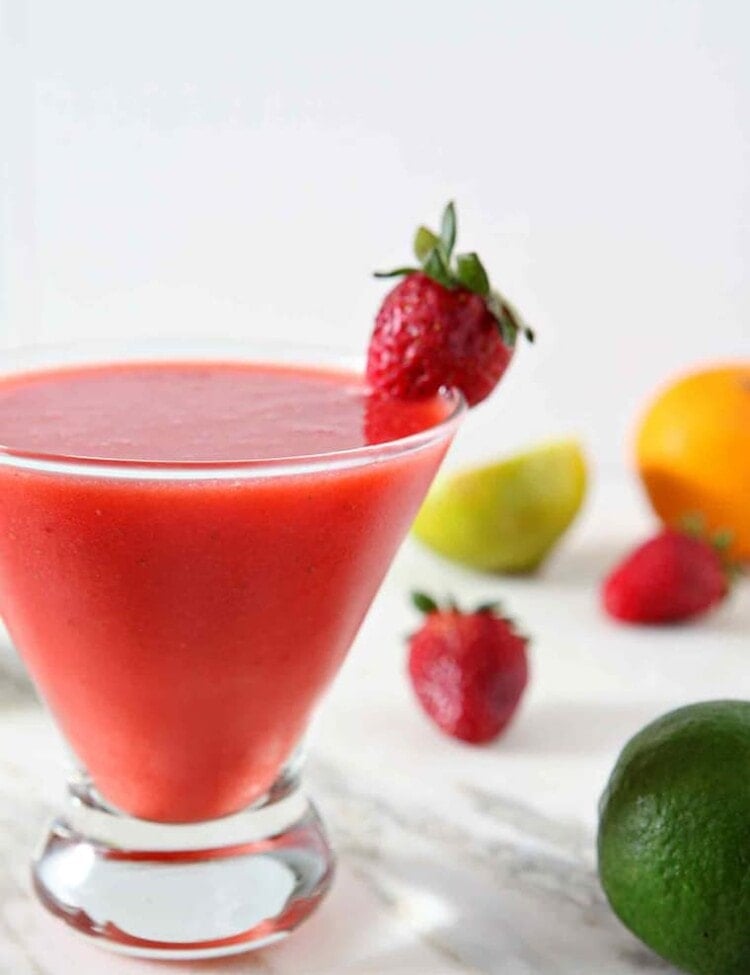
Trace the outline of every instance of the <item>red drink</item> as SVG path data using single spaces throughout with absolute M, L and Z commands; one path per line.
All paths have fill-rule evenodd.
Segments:
M 452 405 L 444 398 L 391 406 L 371 401 L 356 374 L 228 363 L 154 362 L 85 367 L 18 375 L 0 382 L 0 439 L 7 461 L 0 468 L 0 612 L 67 740 L 108 802 L 134 816 L 166 822 L 192 822 L 223 816 L 246 806 L 267 792 L 303 734 L 319 698 L 335 674 L 448 445 L 451 434 L 418 436 L 446 419 Z M 412 443 L 367 448 L 367 444 L 415 434 Z M 319 454 L 309 462 L 288 459 Z

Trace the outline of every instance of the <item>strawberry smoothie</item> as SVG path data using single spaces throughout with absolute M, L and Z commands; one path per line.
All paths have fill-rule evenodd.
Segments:
M 446 397 L 393 405 L 368 396 L 362 378 L 352 373 L 226 362 L 145 362 L 70 368 L 23 374 L 0 380 L 0 612 L 40 690 L 72 748 L 107 801 L 131 815 L 166 822 L 196 822 L 237 811 L 266 793 L 302 736 L 318 700 L 334 676 L 449 444 L 453 423 L 395 446 L 389 442 L 442 424 L 455 405 Z M 287 460 L 315 454 L 308 462 Z

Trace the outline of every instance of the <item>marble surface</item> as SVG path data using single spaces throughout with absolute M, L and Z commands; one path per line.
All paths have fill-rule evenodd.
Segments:
M 196 975 L 258 973 L 276 975 L 470 975 L 625 975 L 672 971 L 627 933 L 611 914 L 597 885 L 593 847 L 597 799 L 620 747 L 642 724 L 672 706 L 709 697 L 750 696 L 750 588 L 746 582 L 728 605 L 698 625 L 674 629 L 627 629 L 610 624 L 598 610 L 596 591 L 601 572 L 651 523 L 633 487 L 614 481 L 600 483 L 574 531 L 537 579 L 493 579 L 454 569 L 407 542 L 316 725 L 306 780 L 328 822 L 340 858 L 334 889 L 319 912 L 290 939 L 267 950 L 222 961 L 171 964 L 172 970 Z M 58 744 L 9 648 L 0 655 L 0 975 L 154 975 L 170 970 L 162 964 L 103 954 L 45 915 L 29 893 L 27 861 L 62 788 Z M 497 596 L 533 639 L 531 687 L 515 723 L 498 744 L 480 749 L 459 745 L 437 733 L 416 709 L 404 676 L 403 636 L 416 622 L 404 595 L 415 586 L 473 601 Z

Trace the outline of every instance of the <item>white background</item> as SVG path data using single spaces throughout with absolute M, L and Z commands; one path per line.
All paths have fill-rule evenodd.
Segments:
M 0 328 L 4 342 L 115 334 L 214 333 L 363 346 L 384 286 L 369 277 L 371 269 L 404 261 L 416 223 L 435 220 L 444 201 L 453 196 L 459 205 L 461 246 L 481 252 L 496 284 L 520 307 L 539 334 L 536 348 L 523 348 L 500 392 L 470 419 L 463 447 L 486 454 L 557 433 L 579 432 L 603 467 L 623 464 L 636 411 L 657 383 L 692 363 L 746 354 L 750 348 L 750 117 L 750 7 L 740 0 L 622 0 L 407 2 L 196 0 L 3 0 L 1 171 L 3 175 Z

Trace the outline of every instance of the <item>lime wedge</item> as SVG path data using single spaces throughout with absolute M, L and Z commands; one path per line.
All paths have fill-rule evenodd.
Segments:
M 420 541 L 443 556 L 476 569 L 492 572 L 519 573 L 532 571 L 538 567 L 573 521 L 582 504 L 586 489 L 586 464 L 580 444 L 574 440 L 562 440 L 542 444 L 489 465 L 463 471 L 439 481 L 431 491 L 416 518 L 412 532 Z

